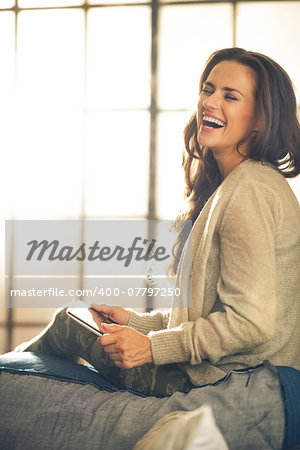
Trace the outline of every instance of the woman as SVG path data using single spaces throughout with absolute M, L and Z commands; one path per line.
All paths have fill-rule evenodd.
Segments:
M 220 380 L 230 371 L 254 366 L 268 360 L 277 365 L 285 365 L 300 369 L 300 207 L 285 178 L 296 176 L 300 171 L 300 129 L 296 111 L 296 102 L 290 79 L 279 65 L 266 56 L 236 48 L 217 51 L 209 58 L 201 78 L 197 114 L 193 115 L 184 131 L 186 153 L 184 164 L 186 183 L 186 210 L 178 217 L 193 222 L 192 234 L 186 245 L 193 245 L 192 278 L 192 304 L 190 308 L 181 307 L 172 309 L 167 315 L 159 311 L 149 314 L 141 314 L 121 308 L 93 305 L 96 309 L 117 324 L 104 323 L 94 312 L 95 319 L 105 334 L 98 339 L 66 316 L 65 310 L 60 310 L 45 330 L 36 338 L 16 349 L 57 354 L 70 358 L 81 356 L 95 366 L 102 374 L 121 387 L 131 387 L 145 393 L 167 396 L 178 390 L 186 392 L 195 386 L 200 386 Z M 176 246 L 173 270 L 177 274 L 190 263 L 184 255 L 185 230 L 181 228 Z M 186 295 L 186 290 L 182 289 L 182 296 Z

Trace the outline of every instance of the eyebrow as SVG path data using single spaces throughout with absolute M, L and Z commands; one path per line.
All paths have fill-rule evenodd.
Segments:
M 240 94 L 240 95 L 244 97 L 244 94 L 238 90 L 233 88 L 228 87 L 224 87 L 223 90 L 227 92 L 236 92 Z M 214 84 L 210 82 L 206 81 L 202 84 L 204 85 L 202 86 L 207 85 L 210 87 L 215 88 Z

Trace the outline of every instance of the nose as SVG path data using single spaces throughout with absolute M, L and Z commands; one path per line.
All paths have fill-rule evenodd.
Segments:
M 202 106 L 207 110 L 214 110 L 219 109 L 220 105 L 219 97 L 218 97 L 217 93 L 212 93 L 204 99 L 202 103 Z

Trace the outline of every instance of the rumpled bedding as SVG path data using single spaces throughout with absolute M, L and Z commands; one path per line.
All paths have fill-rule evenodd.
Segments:
M 205 404 L 210 404 L 219 427 L 230 449 L 279 449 L 283 447 L 284 433 L 284 405 L 278 377 L 274 368 L 267 363 L 251 370 L 233 372 L 220 382 L 200 388 L 193 389 L 187 394 L 178 392 L 167 398 L 145 397 L 126 391 L 112 391 L 109 386 L 101 387 L 91 381 L 70 380 L 66 378 L 35 372 L 29 367 L 24 371 L 2 366 L 0 357 L 0 448 L 11 449 L 60 449 L 86 449 L 124 450 L 132 449 L 138 440 L 161 418 L 170 412 L 178 410 L 188 411 L 193 410 Z

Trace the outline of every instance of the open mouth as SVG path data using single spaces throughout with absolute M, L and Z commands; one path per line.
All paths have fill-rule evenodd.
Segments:
M 226 123 L 218 119 L 205 115 L 204 114 L 202 121 L 204 126 L 207 128 L 213 129 L 222 128 L 226 125 Z

